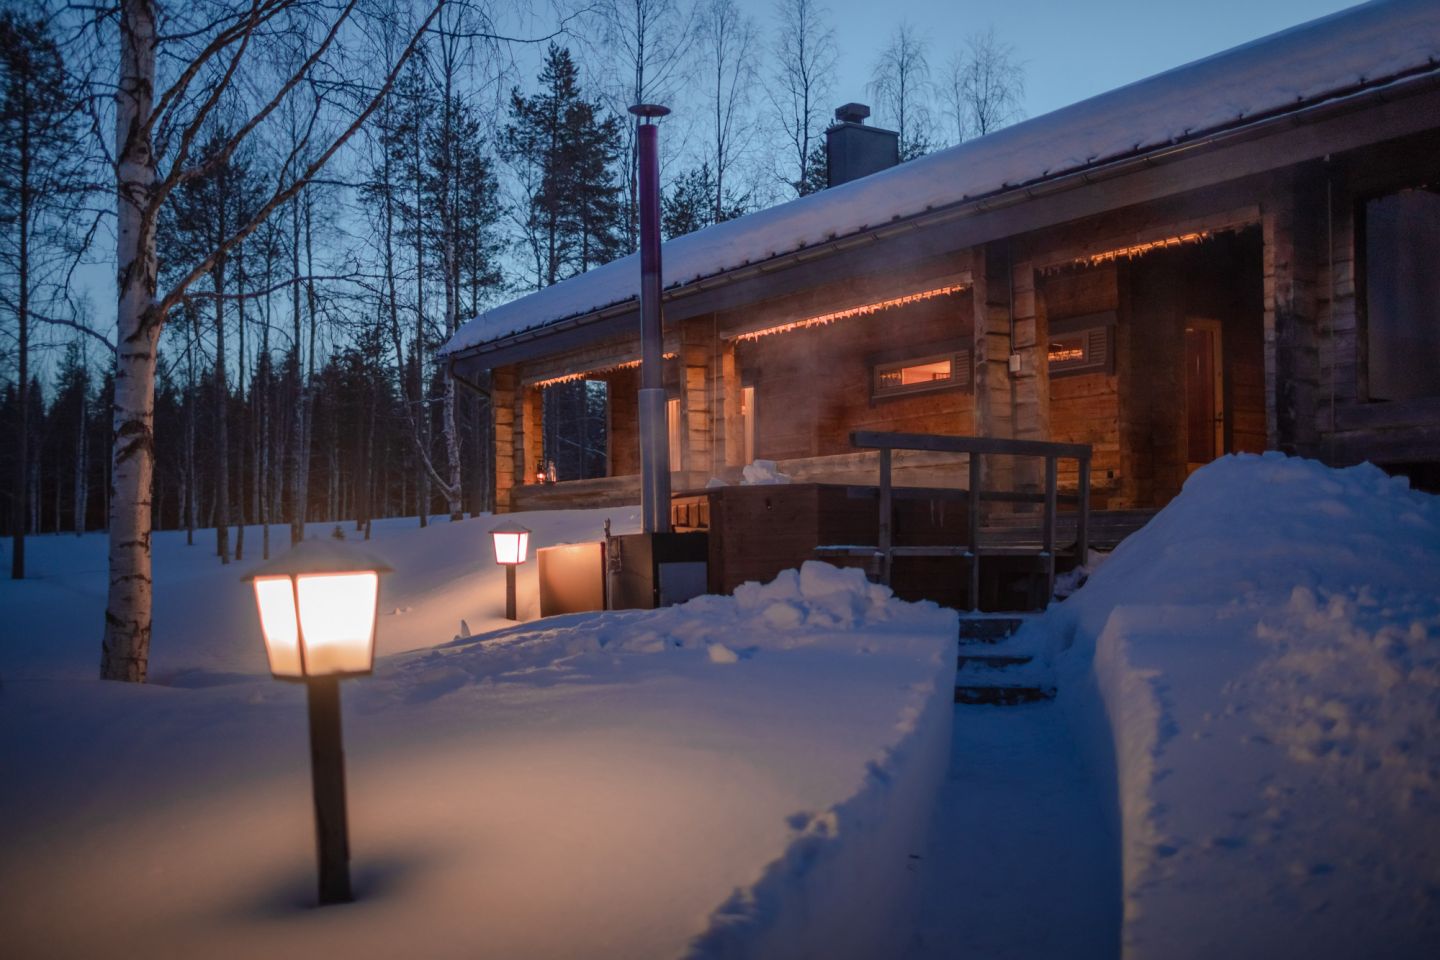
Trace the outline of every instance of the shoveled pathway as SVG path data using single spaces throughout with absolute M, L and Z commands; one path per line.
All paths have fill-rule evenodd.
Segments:
M 920 862 L 922 906 L 915 937 L 904 956 L 909 960 L 976 957 L 986 960 L 1052 958 L 1113 958 L 1119 956 L 1120 886 L 1118 847 L 1059 704 L 1051 701 L 1017 706 L 955 705 L 950 764 L 931 826 L 929 845 Z

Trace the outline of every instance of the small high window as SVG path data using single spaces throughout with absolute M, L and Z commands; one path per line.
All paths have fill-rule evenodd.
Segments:
M 878 364 L 874 368 L 873 396 L 880 397 L 910 394 L 967 385 L 969 381 L 969 353 L 964 351 L 953 353 Z
M 1047 351 L 1048 370 L 1052 377 L 1072 374 L 1113 372 L 1111 342 L 1111 333 L 1114 323 L 1113 311 L 1062 320 L 1052 322 Z

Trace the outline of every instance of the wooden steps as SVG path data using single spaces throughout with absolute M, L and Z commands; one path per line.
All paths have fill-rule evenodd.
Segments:
M 1036 663 L 1032 653 L 1016 649 L 1006 649 L 1004 645 L 1023 625 L 1025 617 L 961 617 L 958 632 L 957 677 L 953 702 L 969 705 L 1016 705 L 1053 699 L 1057 690 L 1042 665 Z

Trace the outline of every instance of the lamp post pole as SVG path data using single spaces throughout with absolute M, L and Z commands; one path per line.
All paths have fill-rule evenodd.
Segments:
M 642 359 L 641 368 L 641 386 L 638 395 L 642 488 L 642 528 L 646 533 L 669 531 L 670 471 L 666 417 L 666 399 L 663 381 L 663 336 L 661 308 L 662 291 L 658 154 L 658 129 L 652 121 L 668 114 L 670 109 L 656 104 L 638 104 L 628 108 L 637 118 L 638 155 L 637 159 L 641 268 L 640 302 Z
M 517 578 L 516 569 L 517 563 L 505 564 L 506 578 L 506 619 L 513 621 L 518 620 L 517 611 Z
M 323 905 L 352 902 L 353 898 L 349 872 L 348 830 L 340 704 L 339 682 L 335 676 L 315 676 L 306 681 L 309 721 L 312 779 L 319 878 L 319 903 Z

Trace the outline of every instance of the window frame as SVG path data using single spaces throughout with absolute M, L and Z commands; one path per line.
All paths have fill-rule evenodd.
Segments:
M 1052 320 L 1046 338 L 1046 366 L 1050 379 L 1097 374 L 1111 375 L 1115 374 L 1115 341 L 1114 332 L 1117 322 L 1116 311 L 1104 311 L 1060 319 Z M 1083 359 L 1076 361 L 1051 361 L 1049 345 L 1054 341 L 1081 337 L 1085 354 Z M 1104 356 L 1097 361 L 1091 356 L 1096 334 L 1104 338 Z
M 948 351 L 893 360 L 871 360 L 871 400 L 881 400 L 927 393 L 967 388 L 973 380 L 970 364 L 971 353 L 963 348 Z M 884 373 L 934 363 L 949 361 L 951 365 L 951 375 L 947 378 L 889 387 L 881 387 L 881 378 Z

